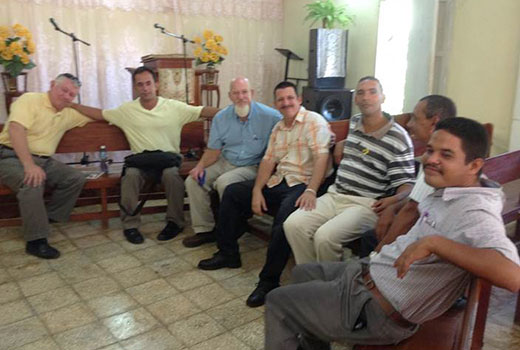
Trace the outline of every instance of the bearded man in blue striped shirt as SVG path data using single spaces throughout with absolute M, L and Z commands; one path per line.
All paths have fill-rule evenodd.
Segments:
M 355 95 L 355 102 L 361 112 L 350 120 L 350 127 L 348 137 L 336 145 L 335 156 L 340 161 L 335 184 L 329 188 L 327 193 L 318 199 L 315 208 L 311 210 L 300 209 L 294 212 L 283 224 L 286 237 L 291 246 L 297 264 L 319 261 L 341 261 L 343 252 L 343 245 L 358 238 L 367 230 L 375 226 L 378 216 L 385 208 L 408 195 L 413 185 L 415 172 L 413 147 L 412 142 L 406 131 L 389 115 L 382 111 L 381 106 L 385 99 L 380 82 L 375 77 L 363 77 L 358 83 Z

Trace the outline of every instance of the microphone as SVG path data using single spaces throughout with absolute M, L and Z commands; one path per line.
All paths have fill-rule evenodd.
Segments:
M 154 26 L 154 28 L 161 29 L 161 30 L 165 30 L 165 28 L 161 26 L 157 23 L 155 23 Z
M 55 30 L 59 30 L 59 27 L 55 21 L 54 18 L 49 18 L 50 22 L 51 22 L 55 29 Z

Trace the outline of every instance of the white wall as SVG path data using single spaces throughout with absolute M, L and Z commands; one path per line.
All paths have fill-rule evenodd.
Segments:
M 519 69 L 520 49 L 520 0 L 456 0 L 451 50 L 448 68 L 446 89 L 445 93 L 454 99 L 458 107 L 459 115 L 469 117 L 484 122 L 490 122 L 494 124 L 494 133 L 492 155 L 508 151 L 510 141 L 514 103 L 518 87 L 517 82 Z
M 375 70 L 375 58 L 377 39 L 377 33 L 379 9 L 379 0 L 338 0 L 338 3 L 345 3 L 355 16 L 355 23 L 349 30 L 348 46 L 346 87 L 354 88 L 360 77 L 367 75 L 373 75 Z M 308 52 L 310 22 L 304 22 L 306 11 L 303 5 L 313 2 L 310 0 L 284 0 L 284 12 L 283 47 L 291 50 L 304 59 L 304 61 L 291 61 L 290 66 L 289 76 L 294 77 L 307 78 Z M 320 24 L 317 23 L 313 28 L 317 28 Z

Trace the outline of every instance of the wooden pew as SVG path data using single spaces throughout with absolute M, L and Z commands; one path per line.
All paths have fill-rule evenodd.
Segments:
M 117 127 L 104 122 L 92 122 L 82 127 L 72 129 L 66 132 L 59 144 L 56 153 L 61 154 L 87 152 L 97 152 L 101 145 L 105 145 L 108 152 L 128 151 L 130 147 L 123 132 Z M 107 203 L 119 201 L 120 174 L 108 174 L 95 179 L 87 180 L 83 191 L 78 200 L 78 205 L 100 204 L 100 211 L 77 213 L 72 213 L 70 220 L 75 221 L 101 220 L 103 228 L 108 227 L 108 219 L 119 216 L 119 210 L 109 209 Z M 200 156 L 205 147 L 209 130 L 209 121 L 197 121 L 185 125 L 181 134 L 181 153 L 185 154 L 189 152 Z M 16 199 L 9 188 L 0 183 L 0 226 L 21 225 L 18 211 Z M 195 166 L 198 160 L 185 158 L 180 169 L 181 176 L 186 177 L 191 169 Z M 166 210 L 164 205 L 148 206 L 142 209 L 144 214 L 159 212 Z M 164 198 L 164 193 L 159 190 L 147 195 L 151 199 Z M 4 125 L 0 123 L 0 131 Z

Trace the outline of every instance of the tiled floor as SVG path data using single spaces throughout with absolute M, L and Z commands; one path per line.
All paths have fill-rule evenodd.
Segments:
M 111 229 L 101 230 L 97 222 L 61 224 L 54 224 L 50 241 L 62 251 L 62 258 L 52 261 L 46 261 L 26 255 L 19 228 L 0 228 L 0 350 L 87 350 L 102 349 L 106 350 L 129 349 L 172 350 L 179 349 L 208 350 L 263 349 L 263 308 L 252 309 L 245 306 L 245 300 L 253 288 L 265 256 L 266 243 L 251 235 L 245 235 L 240 242 L 244 267 L 237 269 L 226 269 L 210 272 L 200 271 L 195 266 L 201 258 L 209 257 L 215 250 L 213 245 L 190 249 L 184 248 L 180 240 L 190 232 L 189 228 L 172 242 L 160 243 L 153 239 L 163 226 L 161 215 L 146 217 L 142 229 L 147 238 L 144 245 L 131 245 L 123 239 L 118 219 L 112 220 Z M 511 323 L 515 299 L 511 293 L 500 291 L 493 299 L 487 328 L 485 350 L 520 349 L 520 327 Z

